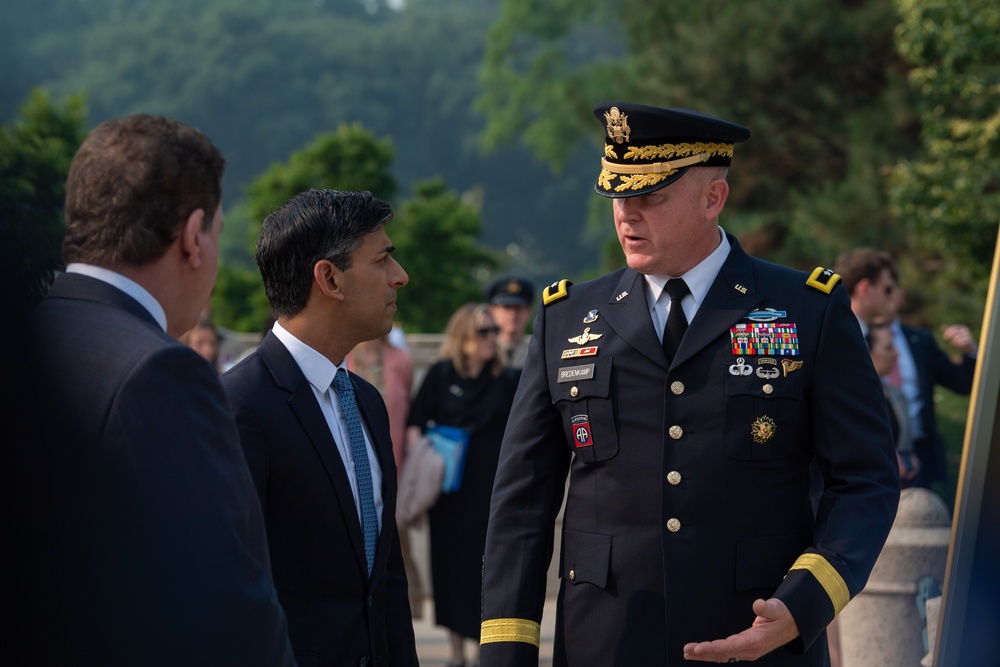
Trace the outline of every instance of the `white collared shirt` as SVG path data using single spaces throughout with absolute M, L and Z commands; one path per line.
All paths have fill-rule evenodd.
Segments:
M 359 498 L 358 483 L 354 465 L 353 452 L 339 396 L 331 384 L 338 369 L 342 368 L 347 371 L 345 360 L 338 367 L 325 356 L 301 341 L 276 322 L 271 330 L 290 353 L 308 381 L 325 418 L 345 467 L 350 484 L 358 516 L 361 522 L 361 506 Z M 383 500 L 381 492 L 382 484 L 382 472 L 369 435 L 367 426 L 362 422 L 370 467 L 374 500 L 380 532 L 382 526 Z
M 905 334 L 902 329 L 900 321 L 896 317 L 890 327 L 893 337 L 894 346 L 898 354 L 896 363 L 899 370 L 901 382 L 901 389 L 907 400 L 910 415 L 911 435 L 914 440 L 924 437 L 923 426 L 920 419 L 920 413 L 923 402 L 920 392 L 915 361 Z
M 163 330 L 167 331 L 167 320 L 165 312 L 156 299 L 142 286 L 130 279 L 118 273 L 106 268 L 86 263 L 73 262 L 66 267 L 65 272 L 83 275 L 102 281 L 120 290 L 137 301 L 148 311 Z
M 646 297 L 650 312 L 651 321 L 658 338 L 662 338 L 670 307 L 670 298 L 664 289 L 667 282 L 673 278 L 682 277 L 690 291 L 681 302 L 687 321 L 692 322 L 701 304 L 704 300 L 711 286 L 726 260 L 731 249 L 731 245 L 723 229 L 719 227 L 721 241 L 715 250 L 701 262 L 681 276 L 651 275 L 644 275 L 647 284 Z

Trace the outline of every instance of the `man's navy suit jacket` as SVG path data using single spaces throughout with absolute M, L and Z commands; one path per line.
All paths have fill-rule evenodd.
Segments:
M 289 618 L 289 631 L 298 664 L 353 667 L 360 665 L 397 667 L 417 664 L 407 585 L 394 516 L 397 490 L 397 478 L 386 409 L 377 388 L 351 373 L 358 406 L 382 470 L 383 513 L 372 576 L 369 580 L 359 518 L 343 460 L 311 387 L 293 357 L 273 333 L 269 332 L 257 350 L 221 378 L 236 417 L 241 439 L 263 509 L 278 596 Z
M 901 326 L 916 367 L 918 390 L 922 400 L 919 418 L 923 435 L 914 441 L 914 449 L 921 463 L 921 470 L 914 485 L 928 487 L 932 482 L 945 480 L 947 475 L 947 464 L 943 439 L 938 431 L 934 404 L 934 386 L 940 385 L 960 395 L 969 395 L 974 379 L 976 358 L 963 355 L 961 362 L 956 365 L 939 346 L 930 330 L 906 326 Z
M 109 284 L 77 273 L 61 275 L 25 323 L 32 381 L 24 411 L 16 416 L 25 434 L 18 444 L 20 521 L 14 539 L 17 623 L 5 633 L 17 644 L 12 653 L 35 664 L 152 665 L 293 665 L 286 621 L 272 583 L 261 511 L 224 395 L 212 368 L 197 354 L 168 336 L 138 302 Z

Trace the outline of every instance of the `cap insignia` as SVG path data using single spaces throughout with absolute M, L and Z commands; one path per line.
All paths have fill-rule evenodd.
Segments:
M 626 114 L 621 113 L 617 107 L 612 107 L 609 112 L 605 112 L 604 116 L 607 122 L 607 130 L 608 136 L 618 144 L 629 141 L 631 129 L 628 124 L 627 120 L 628 118 Z

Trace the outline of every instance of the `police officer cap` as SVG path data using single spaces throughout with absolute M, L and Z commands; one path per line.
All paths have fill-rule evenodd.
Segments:
M 503 277 L 491 283 L 486 290 L 486 301 L 492 305 L 519 305 L 530 306 L 533 299 L 534 289 L 528 281 L 519 278 L 509 277 Z
M 690 110 L 678 108 L 661 108 L 637 104 L 608 102 L 595 105 L 594 114 L 606 129 L 602 169 L 595 186 L 597 193 L 607 197 L 617 198 L 637 196 L 658 190 L 676 181 L 692 166 L 729 166 L 733 154 L 734 144 L 745 141 L 751 136 L 745 127 Z

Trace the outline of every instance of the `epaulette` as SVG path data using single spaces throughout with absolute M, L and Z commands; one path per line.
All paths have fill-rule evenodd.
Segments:
M 835 286 L 841 279 L 840 275 L 829 269 L 821 267 L 816 267 L 806 282 L 807 286 L 827 294 L 830 294 Z
M 547 306 L 568 296 L 568 289 L 573 283 L 567 279 L 562 279 L 545 288 L 542 296 L 544 305 Z

